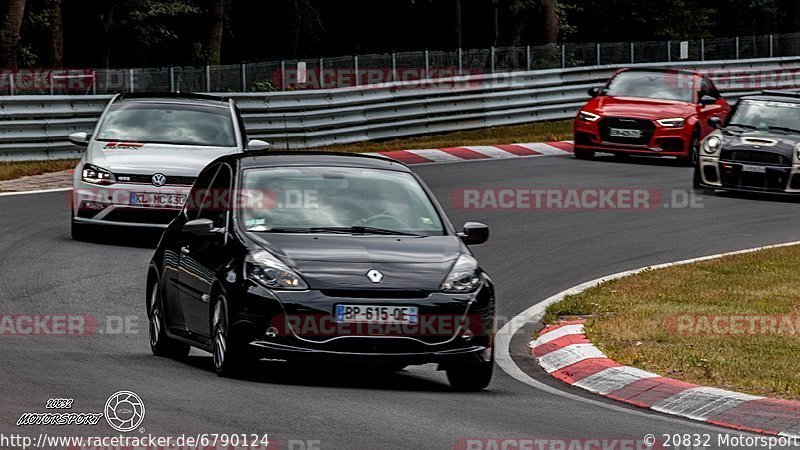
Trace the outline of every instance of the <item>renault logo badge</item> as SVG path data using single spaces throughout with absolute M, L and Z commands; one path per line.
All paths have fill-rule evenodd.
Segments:
M 379 283 L 383 280 L 384 276 L 382 273 L 377 270 L 373 269 L 366 273 L 366 275 L 372 283 Z
M 158 173 L 152 176 L 152 184 L 157 187 L 160 187 L 165 185 L 167 180 L 166 181 L 166 176 L 160 173 Z

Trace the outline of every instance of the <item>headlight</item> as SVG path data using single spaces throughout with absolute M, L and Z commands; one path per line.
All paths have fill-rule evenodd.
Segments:
M 87 183 L 101 185 L 110 185 L 116 183 L 114 175 L 109 171 L 89 163 L 88 163 L 83 166 L 82 173 L 82 180 Z
M 703 145 L 703 149 L 706 154 L 713 155 L 719 153 L 722 146 L 722 138 L 718 135 L 710 135 L 706 140 Z
M 465 254 L 460 256 L 456 262 L 445 280 L 440 287 L 443 292 L 460 293 L 466 293 L 475 291 L 480 283 L 481 278 L 479 273 L 477 260 L 471 256 Z
M 594 122 L 600 119 L 601 116 L 587 111 L 580 111 L 578 115 L 579 119 L 589 122 Z
M 795 163 L 800 163 L 800 144 L 799 144 L 795 146 L 794 153 L 794 159 Z
M 308 288 L 306 284 L 298 274 L 268 252 L 264 251 L 260 251 L 247 256 L 245 263 L 246 274 L 248 278 L 270 289 L 299 290 L 304 290 Z
M 659 125 L 663 127 L 674 128 L 680 128 L 684 126 L 685 120 L 684 118 L 669 118 L 665 119 L 655 120 Z

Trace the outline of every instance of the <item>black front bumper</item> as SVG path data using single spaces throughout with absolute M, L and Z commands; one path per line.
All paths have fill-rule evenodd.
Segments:
M 705 187 L 734 192 L 795 196 L 800 192 L 786 192 L 800 185 L 800 179 L 792 180 L 791 166 L 772 166 L 762 165 L 764 173 L 747 172 L 743 170 L 743 166 L 749 163 L 720 160 L 717 165 L 720 185 L 701 184 Z M 710 174 L 705 174 L 706 179 Z M 798 179 L 798 174 L 793 176 Z

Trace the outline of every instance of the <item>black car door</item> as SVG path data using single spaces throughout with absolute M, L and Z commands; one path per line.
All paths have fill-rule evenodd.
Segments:
M 227 232 L 233 197 L 232 189 L 233 173 L 229 165 L 221 164 L 214 180 L 200 203 L 196 219 L 210 219 L 214 224 L 214 228 L 222 230 L 216 238 L 203 238 L 187 239 L 181 249 L 179 280 L 181 287 L 181 304 L 189 331 L 198 336 L 210 337 L 210 313 L 212 289 L 216 274 L 227 262 Z

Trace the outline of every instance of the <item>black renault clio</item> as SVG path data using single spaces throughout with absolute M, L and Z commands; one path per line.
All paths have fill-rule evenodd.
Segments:
M 407 365 L 437 363 L 457 390 L 481 390 L 489 384 L 492 374 L 495 300 L 493 283 L 466 246 L 485 243 L 490 232 L 484 224 L 470 222 L 457 232 L 425 184 L 402 163 L 379 157 L 317 153 L 247 153 L 220 157 L 201 172 L 182 211 L 165 232 L 150 264 L 147 280 L 147 304 L 152 352 L 158 356 L 185 357 L 192 346 L 211 352 L 217 373 L 226 377 L 257 369 L 253 361 L 264 358 L 292 361 L 332 361 L 399 369 Z

